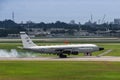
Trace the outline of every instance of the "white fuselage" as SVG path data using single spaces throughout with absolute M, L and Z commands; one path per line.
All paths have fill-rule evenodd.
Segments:
M 95 51 L 99 51 L 99 47 L 93 44 L 71 44 L 67 45 L 59 45 L 45 46 L 35 46 L 27 48 L 25 49 L 27 49 L 39 52 L 44 53 L 56 53 L 56 49 L 63 49 L 71 51 L 76 51 L 80 53 L 86 53 L 86 52 L 90 53 Z
M 20 32 L 21 37 L 23 45 L 23 48 L 26 49 L 42 53 L 48 53 L 55 54 L 59 55 L 60 58 L 66 58 L 67 57 L 66 54 L 67 54 L 71 55 L 69 54 L 78 55 L 80 53 L 84 53 L 86 55 L 91 55 L 92 52 L 104 50 L 104 48 L 101 48 L 94 44 L 74 44 L 60 45 L 45 46 L 38 46 L 33 42 L 32 41 L 29 37 L 25 32 Z

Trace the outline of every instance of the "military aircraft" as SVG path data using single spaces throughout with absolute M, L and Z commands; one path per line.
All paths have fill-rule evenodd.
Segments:
M 92 44 L 72 44 L 58 45 L 44 46 L 39 46 L 35 44 L 25 32 L 20 32 L 20 34 L 22 41 L 23 45 L 23 49 L 25 49 L 38 52 L 46 54 L 46 53 L 51 54 L 55 54 L 59 56 L 59 58 L 66 58 L 68 54 L 69 55 L 78 55 L 80 53 L 84 53 L 86 57 L 87 56 L 92 56 L 92 52 L 104 50 L 104 48 L 100 47 L 96 46 L 98 45 Z

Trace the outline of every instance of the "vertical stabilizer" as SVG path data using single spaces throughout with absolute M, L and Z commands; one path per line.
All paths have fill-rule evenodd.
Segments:
M 26 48 L 33 47 L 34 46 L 38 46 L 34 43 L 33 43 L 29 36 L 24 32 L 20 32 L 21 40 L 22 38 L 23 47 Z

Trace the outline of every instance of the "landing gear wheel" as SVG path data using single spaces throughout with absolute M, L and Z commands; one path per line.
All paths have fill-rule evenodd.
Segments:
M 59 54 L 59 58 L 67 58 L 67 55 Z
M 84 53 L 85 56 L 92 56 L 92 53 Z

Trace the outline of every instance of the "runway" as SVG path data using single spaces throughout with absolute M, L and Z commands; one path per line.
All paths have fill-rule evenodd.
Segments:
M 104 56 L 102 57 L 91 56 L 93 57 L 75 57 L 65 58 L 51 57 L 34 57 L 20 58 L 14 58 L 16 57 L 8 58 L 3 58 L 5 57 L 0 58 L 0 61 L 120 61 L 120 57 Z

